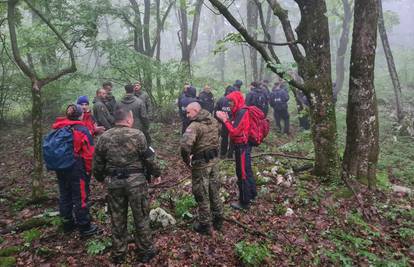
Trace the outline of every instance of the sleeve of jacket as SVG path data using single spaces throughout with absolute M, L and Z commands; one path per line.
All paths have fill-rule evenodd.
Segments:
M 180 143 L 181 150 L 181 154 L 183 161 L 187 164 L 189 164 L 190 160 L 190 156 L 192 151 L 192 149 L 197 137 L 197 129 L 198 128 L 194 127 L 194 123 L 193 123 L 189 125 L 181 138 Z
M 92 158 L 94 153 L 94 149 L 93 140 L 91 142 L 91 136 L 88 137 L 86 134 L 81 131 L 74 129 L 73 133 L 74 141 L 73 139 L 74 145 L 74 150 L 75 154 L 79 155 L 84 161 L 85 167 L 85 171 L 89 174 L 91 173 L 92 165 Z
M 229 132 L 230 136 L 239 136 L 243 134 L 245 130 L 247 123 L 248 119 L 248 113 L 246 109 L 241 109 L 236 115 L 236 117 L 233 123 L 228 120 L 225 123 L 225 125 L 227 129 Z
M 92 173 L 96 180 L 100 181 L 101 183 L 105 178 L 106 157 L 105 140 L 101 137 L 98 141 L 96 145 L 95 152 L 93 158 L 93 166 Z
M 289 95 L 288 91 L 283 90 L 285 91 L 283 91 L 284 102 L 288 102 L 290 98 L 289 99 Z
M 150 147 L 148 146 L 145 137 L 145 135 L 141 132 L 134 136 L 134 140 L 136 144 L 136 147 L 138 147 L 140 156 L 144 166 L 147 171 L 151 176 L 156 177 L 160 176 L 161 174 L 161 170 L 160 166 L 157 161 L 156 158 L 154 150 Z
M 139 108 L 140 110 L 139 112 L 141 121 L 144 128 L 144 129 L 148 129 L 149 125 L 149 119 L 145 103 L 142 101 Z
M 247 93 L 245 101 L 246 106 L 249 106 L 253 104 L 252 101 L 253 103 L 253 94 L 254 93 L 251 92 Z
M 111 128 L 115 120 L 114 119 L 104 104 L 97 104 L 99 105 L 95 105 L 93 111 L 94 111 L 94 115 L 98 123 L 99 124 L 105 127 L 106 130 Z

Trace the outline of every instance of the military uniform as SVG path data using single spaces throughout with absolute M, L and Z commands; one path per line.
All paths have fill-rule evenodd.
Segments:
M 113 255 L 121 257 L 125 255 L 127 251 L 127 223 L 128 203 L 130 204 L 134 220 L 136 245 L 142 255 L 147 255 L 154 251 L 149 223 L 148 184 L 144 173 L 156 176 L 160 176 L 160 169 L 158 165 L 155 161 L 155 156 L 152 149 L 148 147 L 144 134 L 139 130 L 122 126 L 117 126 L 105 132 L 100 138 L 96 146 L 93 162 L 93 174 L 98 181 L 102 181 L 107 178 L 109 212 L 110 212 L 112 224 Z
M 181 138 L 181 153 L 184 161 L 190 165 L 190 155 L 192 155 L 191 161 L 192 177 L 192 191 L 198 206 L 198 220 L 199 226 L 205 230 L 209 229 L 212 221 L 214 227 L 217 229 L 221 228 L 222 220 L 222 203 L 219 196 L 220 183 L 219 178 L 218 161 L 219 127 L 218 123 L 207 110 L 201 109 L 198 115 L 193 119 Z
M 150 97 L 146 92 L 141 89 L 142 90 L 138 92 L 140 93 L 135 92 L 135 96 L 142 100 L 144 102 L 147 112 L 148 116 L 151 117 L 152 113 L 152 105 Z

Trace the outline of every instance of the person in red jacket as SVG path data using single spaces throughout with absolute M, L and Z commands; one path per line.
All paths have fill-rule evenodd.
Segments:
M 232 121 L 229 120 L 229 116 L 226 112 L 218 111 L 216 114 L 217 118 L 223 122 L 229 133 L 230 138 L 234 145 L 236 161 L 236 173 L 238 178 L 239 198 L 239 202 L 232 203 L 231 206 L 236 209 L 244 209 L 248 208 L 251 202 L 257 196 L 256 183 L 253 174 L 251 163 L 251 154 L 252 146 L 250 145 L 248 140 L 250 124 L 250 120 L 248 111 L 245 107 L 245 102 L 242 93 L 236 90 L 225 97 L 229 100 L 229 104 L 232 112 Z
M 89 106 L 89 100 L 87 96 L 80 96 L 77 100 L 77 104 L 81 106 L 83 110 L 83 116 L 82 120 L 85 124 L 85 125 L 89 130 L 93 137 L 94 136 L 95 136 L 102 133 L 105 129 L 103 126 L 98 126 Z
M 96 225 L 91 224 L 91 218 L 89 210 L 88 201 L 90 192 L 89 189 L 90 179 L 94 149 L 94 145 L 92 136 L 86 125 L 82 120 L 83 111 L 80 105 L 69 105 L 66 110 L 66 117 L 58 117 L 52 127 L 54 129 L 58 129 L 63 127 L 70 126 L 73 132 L 73 143 L 74 153 L 76 160 L 75 164 L 70 169 L 62 171 L 57 171 L 58 184 L 59 188 L 59 208 L 61 217 L 64 219 L 63 226 L 64 233 L 70 233 L 77 227 L 82 237 L 92 236 L 100 231 Z

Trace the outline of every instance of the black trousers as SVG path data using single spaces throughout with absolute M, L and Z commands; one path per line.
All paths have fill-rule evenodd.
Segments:
M 231 142 L 227 128 L 223 125 L 222 126 L 221 135 L 220 152 L 220 156 L 222 156 L 222 157 L 227 155 L 228 158 L 232 158 L 233 156 L 234 150 L 233 143 Z
M 90 178 L 85 171 L 83 159 L 79 158 L 70 170 L 62 171 L 56 171 L 57 175 L 59 188 L 59 209 L 61 217 L 68 223 L 74 223 L 74 222 L 80 226 L 88 226 L 91 220 L 89 210 L 89 202 L 90 189 L 89 191 Z M 75 220 L 73 217 L 74 214 Z
M 247 144 L 242 145 L 234 145 L 236 161 L 236 174 L 238 178 L 238 182 L 237 183 L 239 191 L 239 200 L 241 204 L 248 204 L 257 196 L 256 183 L 253 174 L 251 162 L 251 153 L 252 147 Z
M 281 122 L 282 119 L 284 123 L 284 127 L 283 132 L 287 134 L 289 134 L 289 114 L 287 109 L 284 109 L 280 110 L 274 110 L 274 118 L 276 123 L 276 127 L 278 131 L 282 131 Z

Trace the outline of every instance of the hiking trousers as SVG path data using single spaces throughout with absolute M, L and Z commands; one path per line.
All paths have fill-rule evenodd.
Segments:
M 56 171 L 58 180 L 59 194 L 59 207 L 60 215 L 67 224 L 75 223 L 80 227 L 87 227 L 90 223 L 91 220 L 89 210 L 89 198 L 90 192 L 89 187 L 90 181 L 90 177 L 85 170 L 83 158 L 78 158 L 71 169 L 63 171 Z
M 281 125 L 281 121 L 282 119 L 284 123 L 284 127 L 283 131 L 285 134 L 289 134 L 289 114 L 287 109 L 284 109 L 280 110 L 274 110 L 274 118 L 276 123 L 276 127 L 278 131 L 280 131 L 282 130 Z
M 254 200 L 257 195 L 256 184 L 253 174 L 251 162 L 251 155 L 252 147 L 248 144 L 238 144 L 234 146 L 235 150 L 236 166 L 236 174 L 238 178 L 237 184 L 239 191 L 239 199 L 240 203 L 246 205 L 250 204 L 251 200 Z
M 226 126 L 222 125 L 221 135 L 220 152 L 220 156 L 225 158 L 226 154 L 228 158 L 232 158 L 234 153 L 233 143 L 231 141 L 229 137 L 229 134 L 227 129 Z

